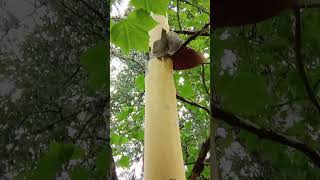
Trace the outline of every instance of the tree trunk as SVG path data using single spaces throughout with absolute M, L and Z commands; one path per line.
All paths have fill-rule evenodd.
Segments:
M 145 128 L 144 151 L 144 180 L 185 180 L 184 168 L 180 136 L 176 98 L 176 91 L 173 78 L 173 64 L 170 58 L 161 60 L 154 58 L 147 61 L 145 84 Z M 154 29 L 149 32 L 150 38 L 150 47 L 152 47 L 154 42 L 160 38 L 162 28 L 168 30 L 169 28 L 166 17 L 162 16 L 152 16 L 159 24 Z

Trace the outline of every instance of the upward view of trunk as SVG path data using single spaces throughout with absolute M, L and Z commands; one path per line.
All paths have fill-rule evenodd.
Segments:
M 176 91 L 173 78 L 173 66 L 172 59 L 169 58 L 161 60 L 153 58 L 147 62 L 145 82 L 145 128 L 144 151 L 144 180 L 186 180 L 185 176 L 182 152 L 178 119 L 176 96 Z M 163 16 L 154 15 L 153 17 L 159 24 L 149 32 L 150 38 L 150 47 L 153 47 L 153 43 L 161 37 L 162 28 L 168 31 L 169 29 L 167 18 Z

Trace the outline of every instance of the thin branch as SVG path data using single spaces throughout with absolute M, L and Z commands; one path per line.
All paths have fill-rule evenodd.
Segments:
M 308 99 L 305 99 L 308 97 L 302 98 L 304 97 L 297 97 L 295 98 L 294 98 L 284 102 L 272 105 L 269 106 L 272 108 L 281 108 L 281 107 L 286 105 L 291 104 L 298 101 L 305 101 L 305 100 L 307 101 Z
M 228 112 L 226 112 L 218 108 L 213 106 L 212 113 L 213 117 L 217 118 L 222 120 L 230 125 L 235 126 L 248 131 L 258 136 L 259 138 L 271 140 L 278 143 L 283 144 L 296 149 L 297 150 L 305 154 L 316 166 L 320 167 L 320 153 L 313 149 L 303 142 L 300 141 L 292 137 L 287 136 L 267 129 L 262 128 L 255 124 L 249 121 L 240 119 L 233 114 Z
M 200 34 L 204 33 L 208 28 L 210 24 L 211 23 L 206 23 L 208 24 L 205 24 L 201 30 L 197 32 L 193 35 L 188 38 L 179 48 L 172 56 L 174 56 L 184 48 L 192 41 L 197 38 Z
M 320 80 L 319 78 L 315 84 L 314 84 L 313 88 L 313 92 L 316 93 L 318 92 L 316 92 L 320 84 Z
M 67 86 L 66 85 L 70 82 L 71 82 L 76 75 L 77 75 L 81 68 L 81 67 L 79 64 L 78 67 L 76 69 L 68 79 L 63 83 L 61 87 Z
M 193 4 L 186 0 L 180 0 L 183 2 L 198 9 L 198 10 L 207 14 L 210 15 L 206 10 L 205 12 L 205 9 L 194 4 Z
M 174 30 L 174 32 L 178 34 L 193 35 L 197 33 L 197 31 L 184 31 Z M 210 34 L 206 32 L 202 32 L 199 36 L 210 36 Z
M 196 34 L 197 32 L 198 31 L 193 31 L 179 30 L 175 30 L 173 31 L 177 33 L 177 34 L 192 35 Z M 210 34 L 206 32 L 204 32 L 199 35 L 200 36 L 210 36 Z
M 210 95 L 209 91 L 206 85 L 205 78 L 205 69 L 204 65 L 201 65 L 202 69 L 201 67 L 202 71 L 201 75 L 202 77 L 202 82 L 205 90 L 208 95 L 210 96 Z
M 315 150 L 310 147 L 305 143 L 298 140 L 292 137 L 287 136 L 280 133 L 275 132 L 272 130 L 266 129 L 258 126 L 250 121 L 241 119 L 237 117 L 233 114 L 222 110 L 217 107 L 213 106 L 212 107 L 212 116 L 215 118 L 222 120 L 228 124 L 232 126 L 238 127 L 242 129 L 246 130 L 258 136 L 259 138 L 264 139 L 270 140 L 293 148 L 305 154 L 316 166 L 320 167 L 320 156 L 319 152 Z M 182 97 L 177 95 L 177 99 L 204 110 L 209 114 L 210 114 L 210 110 L 209 109 L 198 104 L 187 100 Z
M 197 180 L 197 179 L 203 170 L 204 169 L 204 165 L 203 163 L 206 157 L 208 152 L 209 152 L 210 146 L 210 138 L 208 138 L 202 145 L 201 150 L 200 148 L 199 154 L 194 166 L 193 165 L 192 173 L 190 177 L 190 180 Z
M 63 10 L 67 12 L 69 11 L 70 13 L 79 18 L 83 20 L 91 25 L 93 26 L 91 27 L 97 27 L 100 31 L 104 31 L 104 29 L 100 26 L 98 26 L 96 22 L 95 25 L 92 20 L 87 18 L 83 15 L 80 14 L 75 11 L 70 7 L 65 4 L 64 2 L 60 1 L 59 2 L 64 8 Z M 72 25 L 72 24 L 73 23 L 69 24 Z
M 210 114 L 210 110 L 206 107 L 200 105 L 194 102 L 192 102 L 178 95 L 176 95 L 176 98 L 181 101 L 191 105 L 202 109 L 208 113 L 209 114 Z
M 177 19 L 180 31 L 181 29 L 182 31 L 182 27 L 180 21 L 179 11 L 180 7 L 179 9 L 179 4 L 180 0 L 177 0 Z
M 89 4 L 87 4 L 89 3 L 83 0 L 77 0 L 79 1 L 83 4 L 89 9 L 97 15 L 101 21 L 105 24 L 106 22 L 106 17 L 104 17 L 104 15 L 94 8 Z
M 304 65 L 301 54 L 301 17 L 300 8 L 295 8 L 294 13 L 295 11 L 295 48 L 296 64 L 299 73 L 301 77 L 303 82 L 309 98 L 314 105 L 320 114 L 320 105 L 316 98 L 315 94 L 314 94 L 311 86 L 309 81 L 305 70 Z

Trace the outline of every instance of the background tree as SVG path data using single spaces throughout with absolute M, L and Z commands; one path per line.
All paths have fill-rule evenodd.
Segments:
M 85 177 L 89 175 L 90 171 L 102 177 L 106 176 L 108 145 L 109 140 L 107 135 L 108 131 L 109 107 L 108 108 L 109 97 L 106 84 L 108 79 L 105 72 L 98 74 L 101 80 L 92 80 L 93 74 L 89 72 L 89 77 L 85 69 L 90 70 L 90 62 L 98 63 L 107 72 L 107 53 L 105 43 L 98 43 L 106 40 L 105 34 L 106 30 L 109 1 L 49 1 L 36 0 L 32 1 L 1 1 L 1 13 L 8 14 L 3 23 L 4 32 L 1 36 L 1 73 L 2 90 L 12 84 L 12 88 L 5 93 L 1 93 L 0 124 L 1 124 L 0 179 L 10 179 L 18 175 L 26 179 L 29 175 L 35 179 L 47 179 L 56 177 L 62 179 Z M 26 13 L 25 17 L 21 17 L 21 11 L 16 11 L 17 5 L 23 5 L 31 13 Z M 15 38 L 23 41 L 16 43 Z M 29 33 L 21 34 L 25 32 L 25 26 Z M 10 26 L 13 21 L 15 26 Z M 97 67 L 93 66 L 98 73 Z

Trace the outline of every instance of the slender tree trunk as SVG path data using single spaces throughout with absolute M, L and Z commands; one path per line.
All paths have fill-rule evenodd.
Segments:
M 161 60 L 154 58 L 147 61 L 145 84 L 145 92 L 146 96 L 145 101 L 145 128 L 144 151 L 144 180 L 185 180 L 184 168 L 179 128 L 176 98 L 176 91 L 173 78 L 173 66 L 171 58 Z M 161 37 L 162 28 L 168 30 L 169 29 L 166 17 L 162 16 L 153 16 L 155 20 L 160 23 L 154 29 L 149 32 L 150 38 L 150 47 L 152 47 L 153 43 Z

